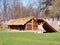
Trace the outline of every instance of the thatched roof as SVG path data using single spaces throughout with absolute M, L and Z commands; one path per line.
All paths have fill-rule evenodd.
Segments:
M 29 21 L 35 17 L 25 17 L 25 18 L 13 19 L 9 20 L 7 23 L 7 25 L 23 25 L 27 23 Z

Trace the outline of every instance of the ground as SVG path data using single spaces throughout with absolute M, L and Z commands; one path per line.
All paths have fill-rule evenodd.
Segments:
M 32 33 L 32 32 L 7 32 L 7 31 L 4 31 L 4 30 L 6 30 L 6 29 L 0 29 L 0 45 L 60 45 L 60 32 L 55 32 L 55 33 L 44 33 L 44 34 L 37 34 L 37 33 Z M 2 31 L 3 30 L 3 31 Z

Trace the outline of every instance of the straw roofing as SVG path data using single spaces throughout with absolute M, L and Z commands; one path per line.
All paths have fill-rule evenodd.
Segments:
M 13 19 L 12 19 L 6 23 L 8 24 L 6 25 L 23 25 L 27 23 L 29 21 L 35 17 L 25 17 L 25 18 Z

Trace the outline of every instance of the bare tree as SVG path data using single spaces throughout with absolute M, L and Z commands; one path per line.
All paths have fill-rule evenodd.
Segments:
M 6 19 L 7 7 L 6 0 L 4 0 L 3 3 L 4 8 L 3 9 L 3 20 L 5 23 Z
M 10 18 L 12 19 L 24 17 L 24 14 L 23 16 L 25 8 L 24 7 L 19 1 L 19 3 L 14 0 L 13 6 L 10 6 L 9 9 Z
M 52 4 L 54 11 L 54 13 L 55 17 L 59 18 L 60 16 L 60 0 L 56 1 L 57 0 L 53 0 L 52 2 L 53 6 Z
M 8 7 L 8 15 L 9 15 L 8 18 L 11 19 L 22 18 L 23 17 L 32 16 L 39 17 L 40 16 L 40 12 L 39 8 L 33 8 L 34 3 L 33 5 L 33 3 L 29 3 L 29 6 L 24 7 L 21 2 L 17 2 L 21 0 L 11 0 L 13 1 L 12 5 Z M 7 9 L 7 6 L 6 4 L 6 7 L 3 8 Z M 7 10 L 5 10 L 5 15 L 6 13 Z M 5 1 L 5 3 L 6 3 L 6 2 Z M 4 15 L 4 17 L 5 17 L 5 16 Z

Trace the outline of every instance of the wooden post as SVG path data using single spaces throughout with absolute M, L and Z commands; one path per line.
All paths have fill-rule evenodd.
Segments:
M 25 30 L 27 30 L 27 23 L 25 26 Z
M 10 32 L 11 30 L 10 26 L 9 25 L 8 28 Z
M 32 18 L 32 31 L 33 29 L 33 23 L 34 23 Z
M 20 32 L 20 27 L 18 25 L 18 29 Z

